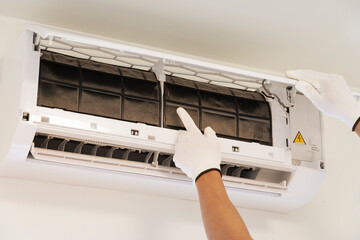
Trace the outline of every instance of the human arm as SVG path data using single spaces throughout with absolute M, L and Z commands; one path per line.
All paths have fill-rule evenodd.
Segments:
M 326 114 L 337 118 L 341 120 L 360 136 L 360 128 L 359 124 L 360 114 L 360 103 L 356 101 L 352 94 L 343 77 L 339 75 L 322 73 L 310 70 L 294 70 L 292 71 L 287 71 L 286 76 L 298 81 L 295 86 L 302 93 L 320 110 Z
M 356 125 L 354 129 L 354 130 L 360 138 L 360 120 Z
M 214 131 L 210 127 L 204 128 L 204 134 L 202 134 L 186 111 L 182 108 L 178 108 L 177 112 L 187 131 L 180 131 L 178 139 L 175 148 L 174 161 L 177 167 L 181 168 L 193 181 L 196 185 L 198 192 L 204 225 L 207 235 L 209 239 L 251 239 L 250 235 L 241 217 L 229 199 L 222 181 L 220 172 L 221 152 L 220 144 Z
M 251 239 L 250 235 L 240 215 L 229 199 L 220 175 L 218 171 L 210 171 L 199 178 L 196 182 L 200 203 L 202 218 L 208 239 Z

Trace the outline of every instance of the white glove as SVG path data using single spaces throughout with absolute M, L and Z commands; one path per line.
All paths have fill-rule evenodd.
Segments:
M 295 86 L 300 91 L 308 98 L 309 98 L 316 107 L 323 112 L 331 116 L 338 118 L 347 124 L 352 129 L 360 116 L 360 103 L 357 103 L 344 79 L 341 75 L 321 73 L 319 72 L 308 70 L 293 70 L 286 72 L 286 76 L 293 79 L 298 80 Z
M 187 131 L 180 131 L 179 133 L 177 142 L 175 146 L 175 153 L 173 159 L 175 165 L 181 169 L 188 177 L 192 178 L 194 183 L 203 174 L 212 170 L 217 170 L 221 174 L 220 168 L 221 156 L 221 147 L 216 135 L 216 134 L 212 128 L 208 127 L 204 128 L 204 136 L 197 127 L 188 113 L 182 108 L 178 108 L 177 112 Z

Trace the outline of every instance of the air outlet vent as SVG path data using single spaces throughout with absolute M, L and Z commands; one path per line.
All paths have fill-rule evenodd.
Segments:
M 142 149 L 134 149 L 102 143 L 103 144 L 96 144 L 90 140 L 82 140 L 41 134 L 37 134 L 33 141 L 33 146 L 31 150 L 32 155 L 46 161 L 51 161 L 76 165 L 86 166 L 114 170 L 111 166 L 125 167 L 127 171 L 133 172 L 136 168 L 135 174 L 142 170 L 151 170 L 152 174 L 157 171 L 162 173 L 166 172 L 172 174 L 175 178 L 188 179 L 182 171 L 176 167 L 173 161 L 173 155 L 169 154 L 150 151 Z M 221 165 L 221 171 L 225 181 L 238 182 L 244 181 L 248 184 L 271 187 L 275 189 L 285 189 L 291 174 L 290 172 L 274 170 L 252 166 L 241 166 L 237 164 L 225 163 Z

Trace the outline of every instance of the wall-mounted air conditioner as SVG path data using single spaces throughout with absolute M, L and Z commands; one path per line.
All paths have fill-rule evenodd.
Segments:
M 187 110 L 201 130 L 210 125 L 220 137 L 222 149 L 222 162 L 221 167 L 224 183 L 233 202 L 237 206 L 286 212 L 310 201 L 318 190 L 325 176 L 325 168 L 322 146 L 322 126 L 321 115 L 305 97 L 296 93 L 293 80 L 281 77 L 243 70 L 119 43 L 81 34 L 49 29 L 37 26 L 26 27 L 23 36 L 3 62 L 0 88 L 1 108 L 1 138 L 6 140 L 0 150 L 1 157 L 0 174 L 6 176 L 115 189 L 187 199 L 196 199 L 197 195 L 191 181 L 172 161 L 177 134 L 183 127 L 175 112 L 177 107 L 182 106 Z

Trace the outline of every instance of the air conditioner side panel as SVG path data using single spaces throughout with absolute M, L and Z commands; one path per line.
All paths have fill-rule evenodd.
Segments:
M 37 95 L 37 87 L 33 84 L 33 80 L 38 78 L 39 61 L 40 53 L 34 50 L 33 39 L 33 33 L 30 31 L 25 31 L 22 35 L 10 50 L 8 55 L 4 57 L 4 60 L 1 73 L 0 90 L 0 110 L 2 117 L 0 127 L 1 136 L 4 141 L 0 145 L 0 163 L 8 154 L 12 147 L 12 142 L 17 141 L 12 139 L 17 137 L 16 131 L 18 131 L 19 124 L 23 117 L 25 111 L 31 109 L 31 106 L 36 106 L 36 98 L 32 97 Z
M 26 49 L 26 44 L 30 42 L 29 39 L 24 39 L 29 36 L 25 33 L 16 43 L 12 49 L 8 51 L 8 55 L 4 57 L 1 74 L 0 89 L 0 110 L 1 114 L 0 131 L 2 140 L 2 144 L 0 144 L 0 162 L 4 159 L 10 148 L 11 144 L 11 140 L 15 133 L 18 121 L 21 115 L 20 105 L 21 91 L 20 91 L 22 82 L 23 70 L 23 55 Z

